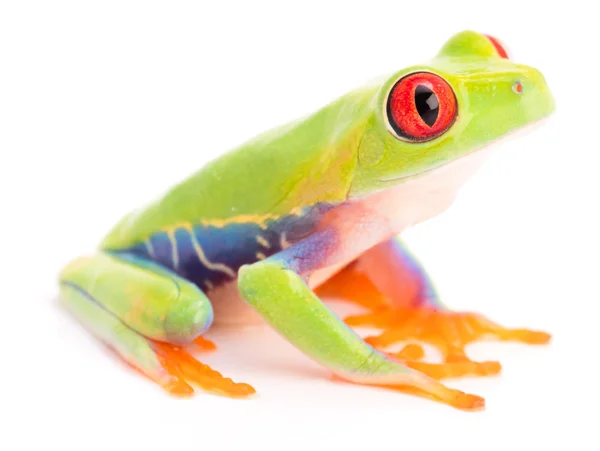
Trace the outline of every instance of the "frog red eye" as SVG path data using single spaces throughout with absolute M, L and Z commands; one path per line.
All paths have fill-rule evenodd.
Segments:
M 398 138 L 417 142 L 428 141 L 440 136 L 448 130 L 454 122 L 457 114 L 457 102 L 453 89 L 443 78 L 435 74 L 427 72 L 418 72 L 403 77 L 394 85 L 388 97 L 387 106 L 387 115 L 390 126 Z
M 509 53 L 505 45 L 501 43 L 502 42 L 498 39 L 494 37 L 489 35 L 485 35 L 490 41 L 493 45 L 497 52 L 500 57 L 505 59 L 509 59 Z

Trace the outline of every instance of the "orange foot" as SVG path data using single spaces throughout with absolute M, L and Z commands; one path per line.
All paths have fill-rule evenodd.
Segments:
M 192 342 L 197 346 L 203 351 L 213 351 L 217 349 L 216 344 L 212 341 L 203 337 L 204 336 L 199 336 Z
M 476 362 L 469 359 L 465 352 L 466 345 L 482 339 L 494 339 L 504 341 L 515 341 L 530 344 L 544 344 L 549 342 L 551 336 L 544 332 L 525 329 L 511 329 L 503 327 L 476 313 L 458 313 L 427 307 L 413 307 L 399 308 L 393 307 L 347 318 L 346 323 L 351 326 L 370 326 L 380 328 L 384 330 L 380 335 L 368 337 L 366 341 L 373 346 L 381 350 L 395 343 L 402 341 L 415 340 L 434 345 L 443 354 L 443 363 L 438 364 L 419 362 L 424 353 L 420 346 L 411 344 L 398 353 L 389 355 L 405 362 L 405 364 L 434 378 L 439 379 L 472 375 L 485 376 L 499 373 L 501 369 L 500 363 L 495 361 Z
M 192 383 L 207 391 L 231 397 L 246 397 L 255 393 L 255 389 L 248 384 L 235 382 L 197 360 L 184 349 L 178 346 L 160 342 L 153 342 L 153 347 L 163 368 L 171 376 L 163 386 L 170 393 L 177 396 L 187 397 L 193 394 L 194 390 L 188 382 Z M 214 343 L 201 337 L 193 342 L 203 350 L 216 350 Z

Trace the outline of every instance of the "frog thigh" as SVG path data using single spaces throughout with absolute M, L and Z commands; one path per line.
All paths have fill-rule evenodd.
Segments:
M 316 290 L 320 296 L 334 298 L 354 303 L 374 311 L 392 306 L 401 307 L 410 307 L 425 305 L 442 308 L 442 304 L 432 281 L 424 267 L 398 235 L 371 248 Z
M 255 392 L 248 384 L 236 384 L 196 360 L 181 347 L 200 337 L 211 325 L 213 317 L 212 307 L 206 295 L 195 285 L 155 263 L 129 254 L 113 255 L 106 253 L 99 253 L 90 257 L 84 257 L 70 263 L 62 272 L 60 277 L 61 303 L 88 329 L 98 338 L 114 350 L 126 361 L 171 393 L 184 396 L 193 393 L 193 388 L 186 382 L 191 382 L 207 390 L 237 396 L 244 396 Z

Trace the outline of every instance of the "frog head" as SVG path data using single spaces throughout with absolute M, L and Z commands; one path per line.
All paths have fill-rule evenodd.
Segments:
M 413 66 L 395 73 L 381 82 L 372 101 L 372 111 L 367 120 L 358 149 L 358 162 L 349 195 L 355 198 L 417 177 L 474 153 L 511 134 L 543 119 L 552 113 L 555 107 L 553 97 L 542 74 L 534 68 L 513 62 L 498 39 L 471 31 L 464 31 L 449 39 L 434 58 L 424 64 Z

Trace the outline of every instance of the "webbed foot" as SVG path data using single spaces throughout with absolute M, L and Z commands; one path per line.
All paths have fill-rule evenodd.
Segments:
M 184 349 L 178 346 L 165 343 L 154 342 L 150 345 L 154 348 L 161 366 L 171 377 L 163 384 L 163 388 L 172 394 L 178 396 L 190 396 L 195 392 L 189 382 L 207 391 L 231 397 L 245 397 L 255 393 L 255 388 L 245 383 L 237 383 L 219 373 L 207 365 L 197 360 Z M 203 346 L 207 342 L 213 344 L 207 340 L 200 340 Z
M 349 326 L 368 326 L 384 329 L 381 334 L 368 337 L 365 340 L 377 349 L 382 350 L 398 342 L 413 340 L 433 345 L 442 353 L 443 363 L 438 364 L 421 362 L 424 353 L 419 345 L 411 344 L 398 353 L 389 355 L 404 361 L 406 365 L 437 379 L 459 377 L 468 375 L 487 376 L 499 373 L 501 369 L 500 363 L 496 361 L 475 362 L 466 355 L 465 348 L 468 344 L 485 339 L 520 342 L 530 344 L 547 344 L 552 336 L 545 332 L 523 329 L 506 328 L 489 320 L 482 315 L 474 313 L 453 312 L 429 306 L 421 307 L 390 307 L 365 314 L 348 317 L 345 321 Z

